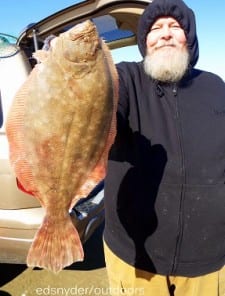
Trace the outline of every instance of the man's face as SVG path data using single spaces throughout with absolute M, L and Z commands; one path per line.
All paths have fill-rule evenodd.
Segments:
M 179 24 L 174 18 L 170 17 L 159 17 L 155 22 L 151 28 L 148 34 L 146 39 L 146 43 L 147 53 L 145 59 L 145 72 L 154 78 L 161 81 L 170 82 L 175 82 L 181 79 L 187 69 L 189 60 L 189 56 L 187 48 L 187 42 L 186 37 L 184 31 Z

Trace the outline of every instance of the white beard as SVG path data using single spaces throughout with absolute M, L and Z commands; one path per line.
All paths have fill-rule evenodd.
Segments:
M 175 47 L 162 47 L 152 52 L 153 53 L 148 52 L 144 60 L 144 67 L 146 74 L 150 76 L 154 79 L 164 82 L 176 82 L 180 80 L 184 75 L 188 68 L 189 62 L 189 54 L 186 48 L 182 49 L 178 49 Z

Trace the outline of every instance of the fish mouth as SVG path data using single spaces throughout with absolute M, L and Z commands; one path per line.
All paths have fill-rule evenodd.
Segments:
M 89 20 L 86 21 L 81 23 L 79 23 L 72 28 L 73 29 L 68 30 L 67 35 L 68 39 L 72 40 L 70 41 L 75 41 L 82 38 L 83 39 L 84 37 L 84 39 L 88 38 L 88 35 L 96 34 L 97 32 L 96 25 L 95 27 L 94 23 Z
M 101 47 L 101 39 L 98 34 L 97 28 L 93 22 L 89 20 L 87 20 L 76 25 L 70 29 L 62 35 L 61 46 L 63 51 L 63 55 L 66 60 L 75 64 L 83 69 L 89 69 L 91 63 L 96 60 L 97 53 Z

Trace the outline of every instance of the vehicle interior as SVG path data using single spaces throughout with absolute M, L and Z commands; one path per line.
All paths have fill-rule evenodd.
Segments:
M 45 40 L 48 36 L 53 35 L 57 36 L 61 33 L 64 32 L 76 24 L 85 20 L 90 19 L 96 24 L 100 35 L 105 41 L 110 49 L 121 48 L 136 44 L 136 39 L 138 20 L 144 9 L 152 0 L 132 0 L 128 1 L 112 0 L 111 1 L 105 0 L 85 0 L 87 1 L 82 1 L 78 4 L 69 7 L 37 23 L 29 25 L 21 34 L 17 42 L 27 55 L 32 66 L 37 62 L 32 57 L 32 53 L 36 50 L 42 48 Z

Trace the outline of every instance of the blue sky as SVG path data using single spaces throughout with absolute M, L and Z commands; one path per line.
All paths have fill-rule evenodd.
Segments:
M 225 13 L 224 15 L 225 7 L 225 1 L 223 0 L 218 1 L 206 0 L 185 0 L 186 4 L 194 10 L 197 22 L 197 29 L 200 47 L 200 58 L 197 67 L 206 70 L 217 73 L 225 80 Z M 15 36 L 18 36 L 22 29 L 26 27 L 30 23 L 36 22 L 59 10 L 69 6 L 77 2 L 76 0 L 13 0 L 6 0 L 1 7 L 0 28 L 0 32 L 11 34 Z

